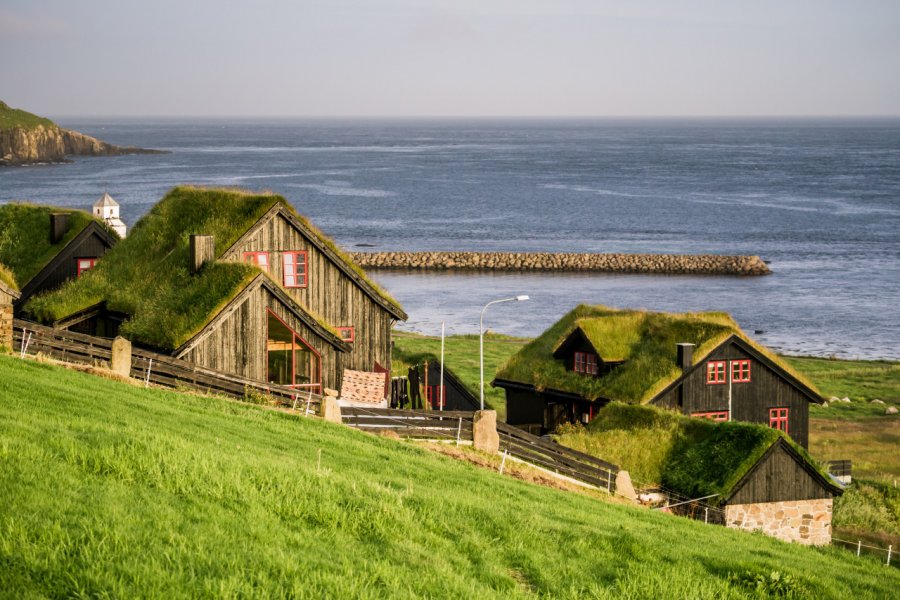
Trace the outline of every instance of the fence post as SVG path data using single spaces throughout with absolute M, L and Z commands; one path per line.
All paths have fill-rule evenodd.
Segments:
M 858 540 L 857 553 L 856 552 L 857 557 L 859 557 L 861 552 L 861 540 Z
M 126 378 L 130 377 L 132 362 L 132 346 L 131 342 L 124 338 L 119 336 L 114 339 L 112 343 L 110 366 L 111 370 L 118 375 Z
M 460 441 L 461 435 L 461 433 L 462 417 L 459 417 L 458 423 L 458 427 L 456 441 L 456 445 L 458 446 Z
M 473 416 L 473 444 L 476 449 L 491 453 L 497 453 L 499 450 L 499 436 L 497 430 L 496 411 L 492 410 L 481 410 L 475 412 Z
M 342 421 L 341 409 L 337 397 L 331 396 L 323 396 L 321 404 L 321 415 L 324 420 L 327 421 L 340 424 Z
M 499 473 L 502 475 L 504 470 L 505 464 L 506 459 L 508 454 L 508 449 L 505 449 L 502 458 L 501 464 L 499 469 Z
M 890 566 L 890 562 L 892 553 L 892 545 L 889 545 L 887 555 L 887 560 L 886 565 L 889 566 Z

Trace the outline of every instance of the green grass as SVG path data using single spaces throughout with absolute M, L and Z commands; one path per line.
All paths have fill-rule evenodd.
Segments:
M 15 291 L 19 291 L 19 288 L 14 275 L 11 270 L 10 270 L 2 264 L 0 264 L 0 282 L 4 283 L 8 287 Z
M 804 372 L 807 376 L 815 381 L 826 399 L 849 397 L 852 403 L 830 403 L 830 407 L 811 406 L 811 417 L 845 418 L 855 419 L 859 417 L 881 415 L 888 404 L 900 405 L 900 362 L 892 361 L 853 361 L 822 358 L 800 357 L 784 357 L 793 367 Z M 875 399 L 881 399 L 887 405 L 871 404 Z
M 57 126 L 50 120 L 33 114 L 20 109 L 13 109 L 4 102 L 0 101 L 0 130 L 16 128 L 34 128 L 40 126 L 53 127 Z
M 76 236 L 95 218 L 85 211 L 24 203 L 9 203 L 0 205 L 0 260 L 12 273 L 20 286 L 24 286 L 36 275 Z M 50 240 L 50 214 L 59 212 L 69 214 L 69 229 L 58 243 L 52 244 Z
M 771 591 L 786 585 L 789 598 L 886 598 L 900 588 L 900 573 L 836 548 L 813 549 L 524 483 L 416 448 L 413 444 L 367 435 L 347 428 L 235 402 L 132 386 L 0 355 L 0 588 L 7 597 L 426 597 L 755 598 L 757 580 Z
M 484 345 L 485 383 L 485 402 L 497 411 L 499 420 L 505 421 L 506 413 L 506 402 L 505 393 L 502 388 L 493 388 L 490 384 L 499 366 L 505 362 L 529 341 L 486 332 Z M 445 365 L 454 372 L 475 396 L 479 398 L 479 337 L 475 335 L 455 335 L 445 337 Z M 410 366 L 420 364 L 426 360 L 438 360 L 440 356 L 440 337 L 431 337 L 395 331 L 391 334 L 394 342 L 392 357 L 392 368 L 394 376 L 406 375 Z
M 888 538 L 896 545 L 900 540 L 900 487 L 887 483 L 856 479 L 841 497 L 835 500 L 834 511 L 834 527 L 851 534 L 874 532 Z

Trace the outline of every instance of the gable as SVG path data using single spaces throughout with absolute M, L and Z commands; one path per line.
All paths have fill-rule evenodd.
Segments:
M 350 282 L 369 299 L 396 319 L 406 320 L 407 316 L 398 303 L 367 277 L 364 271 L 359 267 L 327 237 L 283 203 L 278 202 L 221 255 L 223 260 L 242 261 L 244 252 L 256 250 L 280 253 L 298 251 L 311 252 L 309 268 L 315 268 L 311 261 L 315 258 L 324 261 Z M 273 276 L 281 273 L 280 259 L 275 259 L 269 265 L 274 269 Z M 275 279 L 281 279 L 279 274 Z
M 802 456 L 783 439 L 779 439 L 767 451 L 754 466 L 732 489 L 724 501 L 730 504 L 745 504 L 830 498 L 841 494 L 841 489 L 828 480 L 820 473 Z

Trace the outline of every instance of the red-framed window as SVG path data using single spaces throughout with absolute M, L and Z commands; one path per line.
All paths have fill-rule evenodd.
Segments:
M 244 252 L 243 255 L 244 261 L 255 265 L 264 271 L 269 272 L 269 256 L 268 252 Z
M 574 352 L 574 371 L 580 373 L 595 375 L 598 373 L 598 358 L 596 354 L 584 352 Z
M 266 344 L 267 362 L 266 378 L 268 382 L 321 393 L 321 356 L 312 346 L 271 310 L 267 308 L 267 340 Z
M 722 384 L 726 383 L 726 361 L 708 361 L 706 369 L 707 374 L 706 381 L 707 384 Z
M 296 252 L 286 252 L 282 254 L 283 270 L 283 282 L 285 287 L 290 288 L 306 288 L 308 284 L 307 261 L 307 251 L 298 251 Z
M 350 326 L 344 327 L 335 327 L 340 336 L 342 340 L 347 342 L 351 342 L 355 341 L 355 334 L 354 327 Z
M 728 411 L 712 411 L 710 412 L 696 412 L 691 414 L 692 417 L 703 418 L 709 419 L 718 422 L 723 422 L 729 420 L 729 415 Z
M 446 405 L 446 387 L 438 385 L 436 386 L 426 386 L 425 390 L 426 394 L 426 400 L 433 409 L 443 409 Z
M 90 270 L 94 268 L 98 260 L 97 258 L 76 258 L 77 272 L 77 277 L 79 277 L 85 272 Z
M 731 360 L 731 378 L 733 383 L 751 382 L 751 360 Z
M 770 427 L 780 430 L 787 434 L 789 433 L 788 424 L 789 419 L 788 416 L 789 408 L 773 408 L 769 410 L 769 423 Z

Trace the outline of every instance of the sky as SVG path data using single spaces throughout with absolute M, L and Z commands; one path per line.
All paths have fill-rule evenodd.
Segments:
M 136 2 L 128 0 L 0 0 L 0 101 L 47 116 L 425 117 L 432 116 L 849 116 L 900 115 L 900 0 L 683 0 L 679 1 L 603 0 L 159 0 Z

